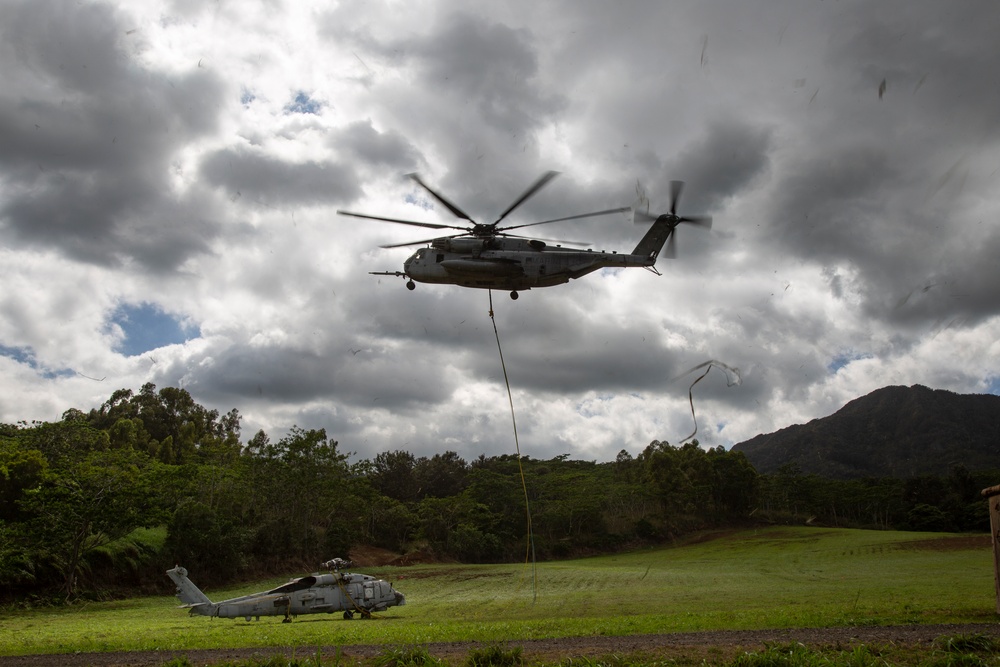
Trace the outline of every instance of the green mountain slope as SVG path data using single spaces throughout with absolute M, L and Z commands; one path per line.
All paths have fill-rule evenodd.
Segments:
M 885 387 L 850 402 L 833 415 L 758 436 L 733 446 L 734 450 L 743 452 L 760 473 L 771 473 L 786 464 L 796 465 L 804 472 L 835 478 L 879 477 L 883 476 L 902 477 L 944 473 L 958 463 L 971 470 L 1000 469 L 1000 395 L 967 395 L 915 385 Z

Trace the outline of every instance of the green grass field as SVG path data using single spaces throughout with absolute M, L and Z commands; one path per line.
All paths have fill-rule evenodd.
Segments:
M 62 652 L 286 646 L 325 646 L 357 643 L 410 645 L 433 641 L 497 641 L 524 638 L 657 633 L 713 629 L 744 629 L 996 621 L 992 560 L 988 538 L 935 534 L 796 527 L 780 527 L 721 534 L 697 543 L 594 558 L 537 564 L 537 591 L 530 565 L 430 565 L 401 568 L 357 568 L 390 581 L 407 596 L 407 606 L 392 609 L 371 620 L 343 621 L 340 614 L 302 616 L 285 625 L 278 616 L 250 622 L 189 616 L 173 597 L 148 597 L 115 602 L 78 604 L 67 608 L 9 612 L 0 615 L 0 655 Z M 287 580 L 282 578 L 226 590 L 205 590 L 216 601 L 273 587 Z

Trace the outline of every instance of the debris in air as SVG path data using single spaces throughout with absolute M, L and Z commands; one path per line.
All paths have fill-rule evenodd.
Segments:
M 672 379 L 671 382 L 675 381 L 705 367 L 705 371 L 694 380 L 689 388 L 689 400 L 694 427 L 693 432 L 679 441 L 683 443 L 693 438 L 697 433 L 698 427 L 693 400 L 693 389 L 696 384 L 708 374 L 713 367 L 717 367 L 725 372 L 727 380 L 727 387 L 742 385 L 742 380 L 739 369 L 728 365 L 718 360 L 708 360 L 691 368 Z

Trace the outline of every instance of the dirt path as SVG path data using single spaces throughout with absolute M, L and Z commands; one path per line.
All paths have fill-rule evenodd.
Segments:
M 725 657 L 741 651 L 762 649 L 769 644 L 801 643 L 808 646 L 833 646 L 847 648 L 861 644 L 876 644 L 932 648 L 933 640 L 942 636 L 981 634 L 1000 638 L 1000 623 L 953 625 L 916 625 L 877 627 L 800 629 L 751 631 L 721 631 L 630 636 L 626 637 L 586 637 L 512 641 L 509 645 L 522 647 L 523 655 L 529 661 L 556 661 L 569 657 L 598 657 L 614 653 L 623 654 L 642 652 L 661 657 Z M 151 667 L 161 665 L 174 657 L 186 656 L 192 663 L 198 665 L 282 654 L 303 657 L 315 655 L 317 648 L 299 647 L 294 649 L 231 649 L 149 652 L 59 654 L 52 655 L 0 656 L 0 667 Z M 424 645 L 433 656 L 460 663 L 470 649 L 480 645 L 473 642 L 433 643 Z M 386 647 L 367 645 L 321 647 L 322 655 L 333 656 L 339 651 L 341 661 L 378 656 Z

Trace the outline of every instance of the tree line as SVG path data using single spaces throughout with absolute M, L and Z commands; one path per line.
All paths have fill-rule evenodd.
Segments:
M 634 457 L 623 449 L 613 462 L 571 461 L 567 455 L 542 460 L 508 454 L 465 460 L 452 450 L 426 457 L 395 449 L 356 462 L 324 430 L 293 427 L 277 442 L 262 431 L 242 442 L 238 410 L 221 415 L 196 403 L 186 390 L 145 385 L 136 393 L 123 388 L 89 413 L 71 408 L 57 422 L 0 424 L 0 597 L 9 601 L 48 601 L 158 591 L 168 587 L 162 571 L 179 562 L 207 586 L 263 574 L 316 569 L 316 564 L 365 544 L 416 557 L 477 563 L 568 557 L 673 541 L 698 531 L 767 522 L 809 522 L 845 526 L 946 531 L 988 531 L 987 511 L 977 492 L 998 478 L 957 468 L 940 477 L 845 481 L 820 478 L 787 466 L 772 475 L 759 475 L 742 453 L 702 447 L 695 441 L 679 446 L 655 440 Z

